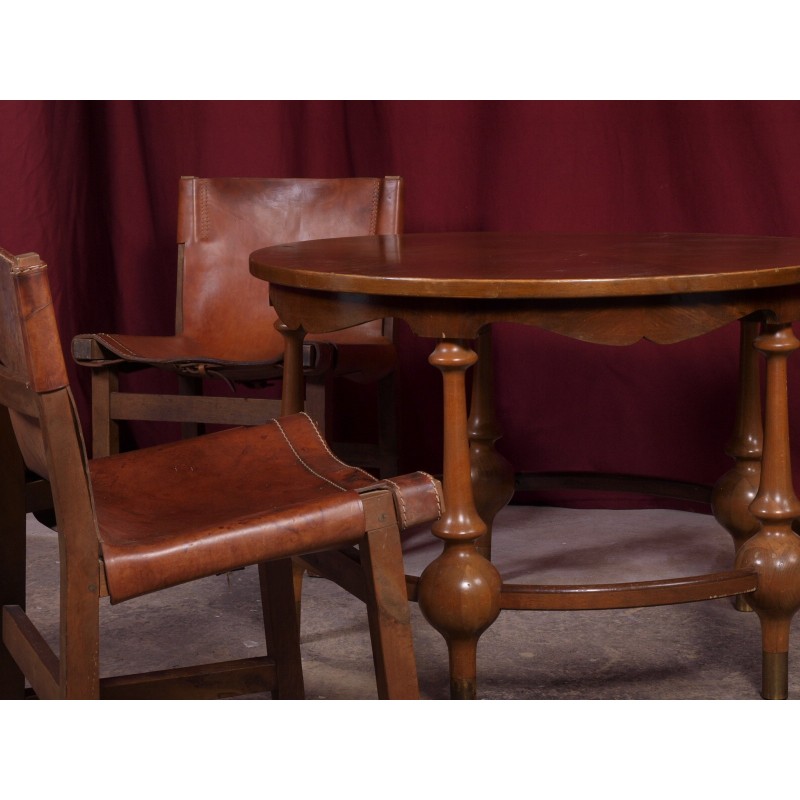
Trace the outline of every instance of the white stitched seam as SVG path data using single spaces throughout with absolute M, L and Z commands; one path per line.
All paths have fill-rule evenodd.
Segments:
M 439 491 L 437 490 L 436 483 L 435 479 L 429 474 L 425 472 L 421 472 L 420 474 L 424 475 L 430 482 L 434 490 L 434 494 L 436 498 L 438 516 L 441 517 L 443 509 L 441 505 Z
M 349 491 L 346 488 L 339 485 L 317 472 L 308 464 L 304 460 L 297 451 L 278 420 L 272 420 L 283 436 L 286 442 L 301 465 L 318 478 L 333 486 L 341 491 L 345 492 Z
M 401 516 L 404 527 L 407 521 L 407 516 L 406 507 L 401 489 L 398 484 L 385 478 L 382 482 L 394 487 L 401 507 Z M 437 509 L 437 517 L 441 517 L 442 509 L 438 491 L 436 488 L 436 483 L 434 479 L 430 474 L 421 471 L 416 474 L 423 475 L 430 482 L 434 490 L 434 495 L 436 499 Z
M 306 412 L 299 412 L 300 414 L 308 419 L 319 440 L 328 454 L 339 464 L 349 469 L 353 469 L 361 474 L 372 482 L 375 482 L 375 477 L 364 470 L 346 463 L 342 461 L 332 452 L 327 443 L 320 433 L 316 425 Z
M 200 218 L 200 225 L 199 238 L 204 241 L 208 240 L 210 231 L 210 221 L 208 211 L 208 185 L 207 181 L 203 180 L 199 182 Z
M 378 209 L 379 205 L 380 187 L 380 180 L 376 180 L 376 183 L 373 195 L 373 207 L 370 224 L 370 233 L 375 234 L 377 229 Z
M 12 267 L 11 272 L 14 275 L 21 275 L 27 273 L 44 269 L 47 266 L 44 264 L 39 264 L 34 266 L 25 268 L 16 268 Z
M 407 528 L 407 515 L 405 501 L 400 487 L 394 482 L 385 478 L 383 482 L 396 489 L 395 496 L 398 500 L 400 505 L 401 519 L 403 528 Z
M 135 357 L 140 358 L 139 354 L 127 347 L 116 339 L 114 336 L 105 333 L 97 334 L 103 337 L 109 341 L 113 342 L 117 348 Z

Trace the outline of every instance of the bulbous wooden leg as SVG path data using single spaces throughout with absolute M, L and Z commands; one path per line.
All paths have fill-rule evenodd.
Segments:
M 423 615 L 445 639 L 449 649 L 451 693 L 452 699 L 475 699 L 477 691 L 476 664 L 477 644 L 480 636 L 499 615 L 501 579 L 495 567 L 478 552 L 475 542 L 488 531 L 475 506 L 470 471 L 470 458 L 467 432 L 465 372 L 478 359 L 474 352 L 454 340 L 441 340 L 428 360 L 442 372 L 444 401 L 444 448 L 443 481 L 445 513 L 432 527 L 432 532 L 444 542 L 443 552 L 423 571 L 420 579 L 418 601 Z
M 754 345 L 761 323 L 744 319 L 741 323 L 740 342 L 739 391 L 734 432 L 725 451 L 734 459 L 735 465 L 717 482 L 712 493 L 712 508 L 717 521 L 732 535 L 736 554 L 747 539 L 759 530 L 760 522 L 749 509 L 758 492 L 760 482 L 763 430 L 761 408 L 759 357 Z M 735 600 L 735 607 L 741 611 L 753 611 L 744 595 L 738 595 Z
M 494 566 L 478 553 L 473 541 L 462 543 L 446 542 L 442 554 L 427 567 L 421 576 L 418 597 L 420 609 L 427 620 L 444 638 L 448 646 L 450 675 L 450 695 L 452 699 L 475 699 L 477 695 L 477 646 L 480 636 L 498 617 L 501 580 Z
M 800 515 L 800 504 L 793 489 L 789 445 L 787 379 L 787 358 L 800 344 L 788 324 L 765 324 L 762 334 L 756 339 L 755 346 L 766 356 L 766 399 L 762 471 L 759 491 L 750 509 L 760 523 L 759 531 L 742 543 L 737 558 L 737 567 L 754 570 L 759 576 L 759 587 L 748 599 L 761 621 L 763 658 L 762 695 L 765 699 L 785 699 L 788 695 L 788 650 L 791 619 L 800 607 L 800 538 L 792 530 L 793 520 Z
M 477 540 L 476 547 L 485 558 L 491 559 L 491 537 L 493 521 L 496 515 L 512 498 L 514 491 L 514 470 L 509 461 L 496 451 L 495 444 L 503 434 L 496 418 L 493 377 L 492 338 L 491 327 L 486 327 L 479 335 L 477 342 L 478 361 L 474 368 L 468 430 L 470 446 L 471 475 L 476 508 L 487 527 L 487 532 Z

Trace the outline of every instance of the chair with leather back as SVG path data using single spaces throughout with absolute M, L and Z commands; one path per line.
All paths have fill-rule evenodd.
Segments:
M 229 384 L 259 385 L 281 379 L 283 345 L 268 298 L 268 285 L 249 275 L 248 255 L 257 248 L 308 239 L 399 233 L 403 223 L 403 187 L 401 178 L 293 179 L 230 178 L 210 179 L 187 177 L 180 180 L 178 211 L 178 282 L 175 336 L 152 336 L 101 333 L 76 336 L 72 352 L 78 363 L 92 367 L 93 453 L 97 456 L 119 451 L 117 420 L 158 420 L 184 423 L 183 436 L 198 432 L 194 423 L 256 424 L 279 414 L 279 401 L 256 397 L 202 396 L 204 380 L 218 379 Z M 377 448 L 353 447 L 336 451 L 386 475 L 397 472 L 392 378 L 394 358 L 390 320 L 377 320 L 349 330 L 307 338 L 304 353 L 307 383 L 307 409 L 325 433 L 326 384 L 339 375 L 358 382 L 378 382 L 379 443 Z M 147 366 L 176 372 L 179 377 L 179 395 L 162 395 L 119 391 L 119 374 Z
M 380 698 L 418 696 L 399 528 L 432 520 L 439 515 L 439 487 L 431 477 L 418 472 L 383 483 L 334 457 L 307 414 L 286 416 L 258 426 L 229 428 L 220 432 L 92 460 L 87 459 L 61 349 L 45 265 L 35 253 L 15 257 L 0 248 L 0 501 L 0 601 L 2 605 L 2 645 L 0 649 L 0 691 L 5 698 L 23 696 L 25 679 L 39 698 L 214 697 L 270 690 L 278 698 L 303 697 L 303 681 L 291 562 L 295 556 L 315 553 L 324 575 L 326 554 L 337 562 L 346 556 L 360 571 L 352 586 L 366 602 Z M 165 670 L 147 675 L 99 677 L 99 603 L 105 595 L 113 603 L 256 563 L 260 574 L 267 655 L 236 661 Z M 60 632 L 57 656 L 25 613 L 25 470 L 50 481 L 60 547 Z

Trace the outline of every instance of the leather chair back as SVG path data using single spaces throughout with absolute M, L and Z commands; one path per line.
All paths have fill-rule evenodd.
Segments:
M 226 178 L 208 179 L 186 177 L 180 184 L 178 236 L 181 257 L 175 332 L 203 341 L 217 356 L 241 361 L 264 360 L 281 355 L 283 348 L 282 338 L 274 329 L 275 315 L 268 303 L 268 284 L 251 276 L 248 263 L 250 253 L 259 248 L 302 240 L 365 235 L 395 232 L 403 212 L 399 178 L 295 179 Z M 366 323 L 380 333 L 381 322 Z

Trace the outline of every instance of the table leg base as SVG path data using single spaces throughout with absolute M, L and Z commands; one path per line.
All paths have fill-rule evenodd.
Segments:
M 735 597 L 733 605 L 736 611 L 745 613 L 749 612 L 753 612 L 754 610 L 747 600 L 746 596 L 742 595 L 739 595 Z
M 788 652 L 778 653 L 762 652 L 762 697 L 767 700 L 783 700 L 788 699 Z
M 478 638 L 470 639 L 449 640 L 448 645 L 450 668 L 450 698 L 454 700 L 473 700 L 477 698 L 477 650 Z

